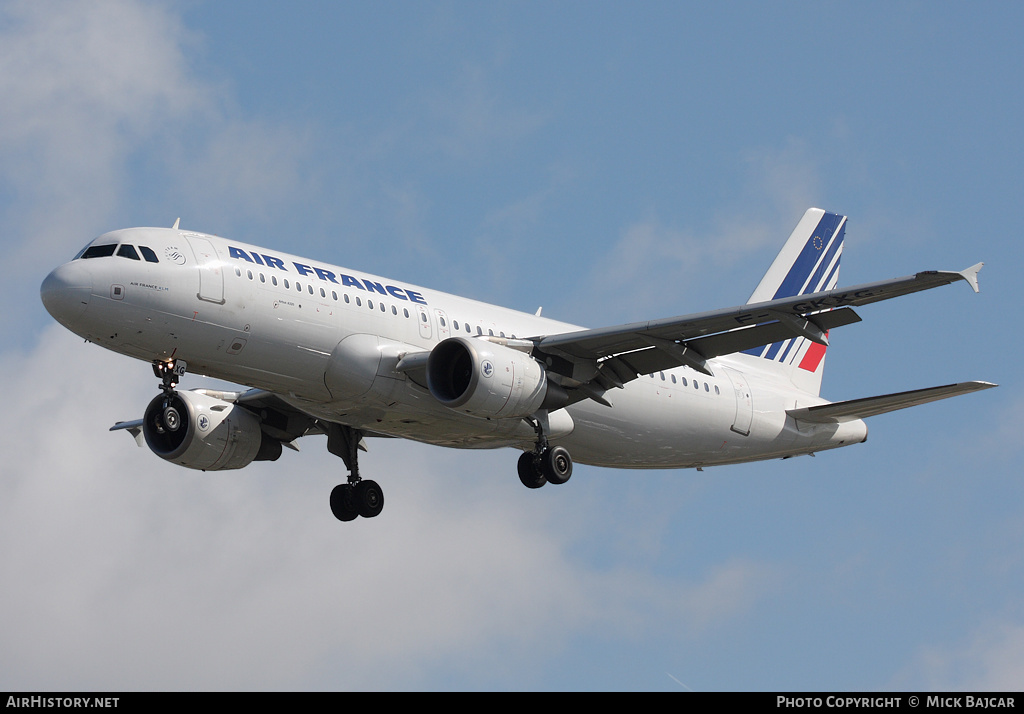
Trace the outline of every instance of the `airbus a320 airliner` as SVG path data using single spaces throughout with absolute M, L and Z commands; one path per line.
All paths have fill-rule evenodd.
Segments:
M 40 294 L 48 312 L 72 332 L 111 350 L 151 363 L 162 387 L 140 420 L 116 423 L 111 430 L 126 430 L 165 460 L 197 470 L 239 469 L 256 460 L 275 460 L 302 435 L 326 434 L 328 451 L 342 458 L 350 475 L 330 493 L 331 512 L 341 521 L 378 516 L 384 504 L 379 484 L 359 476 L 358 451 L 366 448 L 364 437 L 399 437 L 455 448 L 518 448 L 518 476 L 529 489 L 569 481 L 574 462 L 617 468 L 691 468 L 796 456 L 863 442 L 868 434 L 863 418 L 997 385 L 975 381 L 832 403 L 819 397 L 829 330 L 861 320 L 853 308 L 963 280 L 977 292 L 980 263 L 960 272 L 928 271 L 901 278 L 837 289 L 847 217 L 813 208 L 806 212 L 746 304 L 737 307 L 597 329 L 588 329 L 388 279 L 174 226 L 117 230 L 98 237 L 44 280 Z M 175 389 L 185 370 L 249 386 L 244 392 Z

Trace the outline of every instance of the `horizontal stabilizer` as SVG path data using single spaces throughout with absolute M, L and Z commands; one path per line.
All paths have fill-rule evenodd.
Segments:
M 787 410 L 788 415 L 800 421 L 816 423 L 830 423 L 843 422 L 872 416 L 993 387 L 999 385 L 982 381 L 972 381 L 859 399 L 827 404 L 805 408 Z

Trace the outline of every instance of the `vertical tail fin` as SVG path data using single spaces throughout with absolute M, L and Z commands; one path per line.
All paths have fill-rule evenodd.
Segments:
M 748 304 L 833 289 L 837 284 L 847 217 L 811 207 L 804 215 L 749 299 Z M 785 373 L 797 388 L 815 394 L 820 392 L 826 347 L 801 337 L 791 339 L 748 350 L 744 353 L 777 364 L 777 369 Z

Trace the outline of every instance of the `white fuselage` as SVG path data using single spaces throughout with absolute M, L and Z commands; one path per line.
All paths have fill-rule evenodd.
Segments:
M 448 336 L 527 338 L 581 330 L 573 325 L 209 235 L 162 228 L 137 228 L 107 233 L 91 245 L 123 244 L 150 249 L 158 262 L 116 255 L 75 260 L 56 269 L 42 286 L 48 309 L 70 330 L 106 348 L 144 360 L 184 359 L 191 371 L 273 392 L 309 415 L 371 432 L 460 448 L 533 447 L 535 430 L 521 418 L 485 419 L 447 408 L 396 366 L 403 355 L 428 351 Z M 638 378 L 604 394 L 611 407 L 586 399 L 551 414 L 551 442 L 566 446 L 577 462 L 628 468 L 670 468 L 741 462 L 807 453 L 864 441 L 867 427 L 858 419 L 838 424 L 808 424 L 788 418 L 785 410 L 825 403 L 818 396 L 801 391 L 758 358 L 737 354 L 710 361 L 712 377 L 685 367 Z

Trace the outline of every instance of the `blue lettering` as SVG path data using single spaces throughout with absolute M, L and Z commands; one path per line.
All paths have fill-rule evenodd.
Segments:
M 267 266 L 279 269 L 287 272 L 287 269 L 284 264 L 282 260 L 278 258 L 264 254 L 263 256 L 262 256 Z
M 321 268 L 314 268 L 317 275 L 321 280 L 329 281 L 337 284 L 338 282 L 335 277 L 334 273 L 328 271 Z
M 351 276 L 343 274 L 337 275 L 329 270 L 300 263 L 292 262 L 298 274 L 305 276 L 315 276 L 320 280 L 358 289 L 377 293 L 381 295 L 389 295 L 394 298 L 425 305 L 428 303 L 421 294 L 415 291 L 391 285 L 386 285 L 367 279 L 359 280 Z M 265 254 L 249 253 L 242 249 L 229 245 L 229 257 L 288 272 L 283 260 L 273 256 Z
M 364 279 L 363 282 L 366 290 L 379 293 L 379 294 L 386 295 L 387 294 L 383 286 L 379 283 Z
M 233 258 L 240 258 L 245 260 L 249 262 L 254 262 L 252 259 L 245 251 L 232 246 L 229 249 L 229 256 Z

